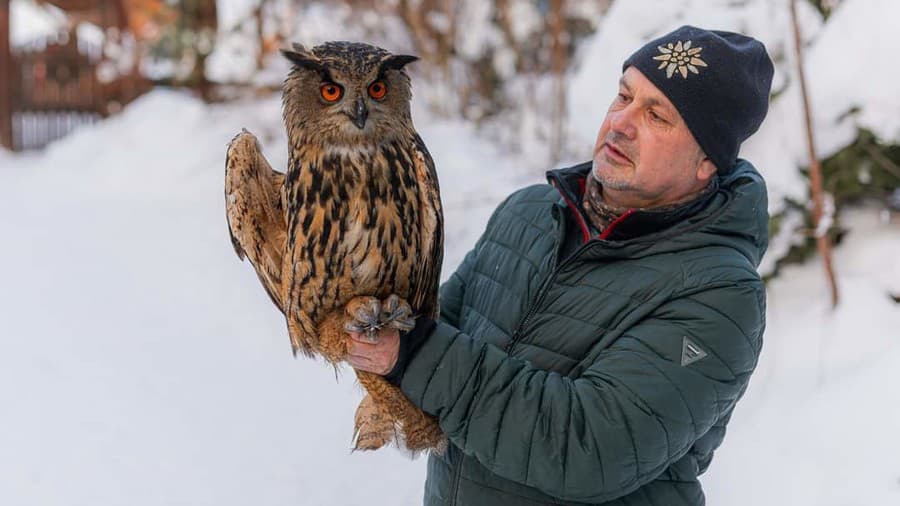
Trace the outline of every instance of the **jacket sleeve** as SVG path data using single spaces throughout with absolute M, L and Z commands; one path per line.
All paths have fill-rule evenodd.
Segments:
M 469 251 L 457 269 L 446 282 L 441 285 L 439 293 L 440 320 L 455 327 L 459 327 L 465 289 L 471 275 L 476 258 L 485 241 L 485 234 L 477 240 L 473 249 Z M 504 207 L 520 192 L 516 192 L 502 201 L 494 211 L 488 221 L 487 228 L 489 229 Z
M 456 327 L 460 327 L 460 319 L 466 285 L 469 278 L 474 260 L 476 249 L 472 249 L 466 256 L 461 264 L 445 283 L 440 286 L 439 295 L 440 320 Z
M 689 450 L 739 398 L 757 361 L 764 318 L 762 287 L 748 284 L 711 289 L 669 301 L 602 351 L 580 377 L 572 378 L 541 370 L 447 324 L 440 323 L 412 361 L 402 382 L 402 389 L 417 406 L 439 418 L 439 424 L 454 444 L 500 476 L 535 488 L 565 501 L 603 502 L 625 495 L 654 479 Z M 685 337 L 689 336 L 690 342 L 707 354 L 703 359 L 682 366 Z

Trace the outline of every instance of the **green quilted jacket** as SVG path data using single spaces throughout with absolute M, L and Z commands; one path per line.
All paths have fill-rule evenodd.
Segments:
M 758 361 L 765 321 L 765 290 L 756 269 L 767 246 L 767 201 L 764 180 L 749 163 L 740 159 L 734 170 L 719 179 L 719 188 L 698 212 L 662 230 L 626 240 L 592 238 L 563 260 L 558 258 L 566 229 L 565 193 L 550 185 L 536 185 L 517 191 L 498 207 L 478 243 L 441 290 L 441 320 L 407 365 L 400 387 L 417 406 L 437 417 L 451 444 L 444 454 L 429 456 L 425 505 L 521 505 L 574 504 L 692 506 L 705 504 L 698 476 L 705 471 L 724 436 L 726 424 Z M 590 170 L 588 163 L 551 174 L 553 181 Z

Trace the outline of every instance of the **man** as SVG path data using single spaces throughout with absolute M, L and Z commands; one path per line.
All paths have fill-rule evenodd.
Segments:
M 685 26 L 644 46 L 625 61 L 619 87 L 598 134 L 592 162 L 547 173 L 551 185 L 536 185 L 516 192 L 497 208 L 479 242 L 441 289 L 441 322 L 421 318 L 405 338 L 385 332 L 374 345 L 356 335 L 350 361 L 354 367 L 388 375 L 423 410 L 437 416 L 450 444 L 445 454 L 429 458 L 425 505 L 513 505 L 574 504 L 695 506 L 705 504 L 698 476 L 705 471 L 724 436 L 725 427 L 757 363 L 764 327 L 765 291 L 756 269 L 767 245 L 767 205 L 764 181 L 750 164 L 736 157 L 740 144 L 758 128 L 766 113 L 773 69 L 762 43 L 738 34 Z

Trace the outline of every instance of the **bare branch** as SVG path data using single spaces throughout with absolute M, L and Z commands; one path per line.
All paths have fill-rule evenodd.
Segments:
M 826 232 L 820 225 L 823 221 L 829 219 L 824 213 L 823 183 L 821 166 L 816 153 L 810 107 L 803 64 L 803 53 L 801 32 L 797 18 L 796 0 L 791 0 L 790 5 L 794 36 L 799 80 L 800 84 L 806 129 L 808 151 L 810 162 L 810 180 L 813 209 L 813 227 L 816 232 L 816 242 L 818 251 L 822 258 L 830 288 L 832 307 L 836 307 L 839 300 L 839 295 L 832 262 L 832 250 L 829 238 Z

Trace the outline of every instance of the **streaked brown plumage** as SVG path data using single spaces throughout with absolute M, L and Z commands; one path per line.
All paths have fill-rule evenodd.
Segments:
M 442 212 L 434 163 L 411 122 L 409 79 L 402 67 L 416 58 L 392 54 L 368 44 L 332 42 L 307 50 L 298 45 L 282 53 L 295 64 L 284 85 L 284 119 L 288 134 L 290 154 L 286 175 L 273 171 L 265 159 L 254 136 L 245 130 L 230 142 L 226 162 L 226 209 L 232 241 L 239 258 L 249 258 L 268 294 L 286 316 L 293 352 L 322 356 L 335 365 L 346 357 L 349 348 L 347 326 L 388 325 L 407 330 L 411 323 L 408 312 L 438 318 L 437 294 L 443 247 Z M 394 440 L 411 450 L 442 449 L 444 440 L 435 420 L 417 409 L 401 392 L 378 375 L 357 370 L 358 379 L 368 393 L 356 411 L 356 449 L 377 449 Z M 404 300 L 390 299 L 396 314 L 389 316 L 379 306 L 394 294 Z

